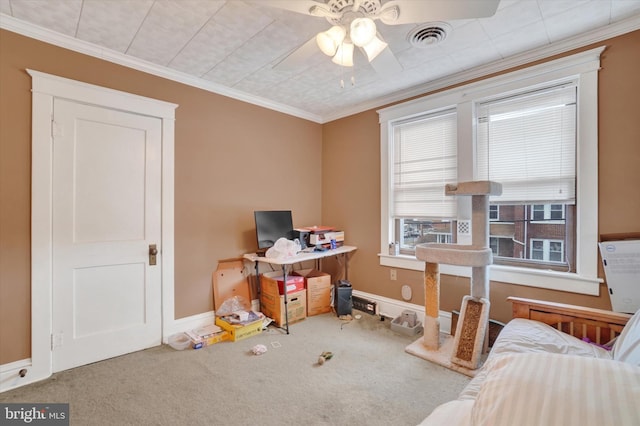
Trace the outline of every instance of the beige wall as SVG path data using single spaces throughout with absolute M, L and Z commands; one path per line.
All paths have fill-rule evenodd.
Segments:
M 377 113 L 372 110 L 326 124 L 323 136 L 323 219 L 325 223 L 344 227 L 349 242 L 360 247 L 352 262 L 351 280 L 355 289 L 395 299 L 401 300 L 401 286 L 407 283 L 413 290 L 412 303 L 423 304 L 424 296 L 422 272 L 397 269 L 397 281 L 389 280 L 389 268 L 379 266 L 378 252 L 380 245 L 380 219 L 379 126 Z M 640 30 L 587 48 L 608 45 L 601 59 L 602 69 L 599 73 L 599 234 L 640 232 L 638 218 L 640 211 L 640 122 L 638 114 L 640 110 L 640 80 L 637 73 L 640 68 Z M 494 282 L 491 286 L 491 317 L 503 321 L 510 319 L 511 307 L 505 301 L 507 296 L 529 297 L 610 309 L 610 303 L 605 284 L 601 285 L 599 297 L 581 295 Z M 444 275 L 441 280 L 441 309 L 447 311 L 460 308 L 461 297 L 469 292 L 469 279 Z M 604 274 L 599 266 L 599 276 L 604 278 Z
M 0 365 L 30 357 L 30 277 L 31 83 L 27 68 L 179 104 L 176 113 L 175 150 L 175 304 L 176 319 L 212 310 L 211 274 L 219 260 L 239 256 L 256 248 L 253 218 L 253 211 L 263 209 L 292 209 L 295 225 L 320 223 L 321 169 L 305 163 L 304 158 L 320 163 L 322 156 L 322 125 L 255 106 L 59 48 L 5 31 L 0 31 Z
M 398 281 L 390 281 L 388 268 L 379 267 L 377 254 L 380 246 L 380 166 L 378 116 L 373 109 L 323 126 L 159 78 L 0 30 L 0 365 L 30 357 L 30 115 L 30 78 L 23 69 L 27 68 L 179 104 L 176 114 L 175 299 L 176 319 L 212 310 L 210 277 L 219 259 L 235 257 L 255 248 L 252 210 L 292 208 L 295 225 L 324 224 L 344 228 L 348 243 L 360 247 L 351 260 L 349 277 L 356 289 L 400 300 L 400 285 L 409 284 L 414 291 L 413 303 L 423 304 L 422 274 L 398 269 Z M 640 182 L 640 120 L 636 119 L 640 106 L 640 80 L 636 77 L 640 64 L 640 31 L 608 41 L 600 75 L 600 145 L 599 170 L 600 186 L 599 233 L 639 231 L 636 218 L 640 209 L 638 186 Z M 507 321 L 510 309 L 503 299 L 510 294 L 608 308 L 608 296 L 593 297 L 492 283 L 492 317 Z M 460 297 L 468 291 L 468 279 L 444 276 L 442 309 L 459 309 Z M 322 167 L 309 166 L 308 158 Z

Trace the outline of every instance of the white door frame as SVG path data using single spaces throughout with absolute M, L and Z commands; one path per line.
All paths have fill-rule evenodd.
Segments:
M 28 373 L 21 384 L 31 383 L 49 377 L 52 373 L 52 355 L 51 344 L 52 322 L 52 173 L 53 156 L 52 133 L 56 131 L 53 116 L 53 98 L 63 98 L 79 102 L 160 118 L 162 130 L 161 227 L 162 337 L 165 342 L 174 320 L 174 131 L 175 109 L 178 105 L 170 103 L 84 83 L 28 69 L 32 79 L 32 174 L 31 239 L 31 366 L 27 368 Z

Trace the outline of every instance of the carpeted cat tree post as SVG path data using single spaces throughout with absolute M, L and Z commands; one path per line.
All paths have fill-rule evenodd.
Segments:
M 472 196 L 472 245 L 426 243 L 416 246 L 416 258 L 426 261 L 425 276 L 425 318 L 423 338 L 408 346 L 406 351 L 415 355 L 471 376 L 480 365 L 489 318 L 489 290 L 488 267 L 492 262 L 492 252 L 489 246 L 489 196 L 502 194 L 501 184 L 491 181 L 470 181 L 445 186 L 445 195 Z M 446 264 L 472 267 L 471 286 L 471 295 L 463 298 L 462 304 L 454 338 L 440 335 L 439 312 L 440 282 L 439 264 Z

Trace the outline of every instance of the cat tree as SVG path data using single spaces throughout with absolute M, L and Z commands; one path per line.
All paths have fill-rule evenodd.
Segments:
M 492 262 L 492 252 L 489 246 L 489 224 L 488 215 L 490 195 L 499 195 L 503 192 L 501 184 L 490 181 L 472 181 L 445 185 L 445 194 L 453 196 L 472 196 L 471 245 L 427 243 L 416 245 L 416 258 L 425 261 L 425 320 L 423 337 L 407 347 L 407 352 L 471 376 L 475 375 L 475 370 L 480 366 L 481 356 L 485 348 L 485 338 L 489 316 L 489 288 L 488 267 Z M 439 264 L 471 266 L 472 270 L 470 295 L 463 298 L 454 338 L 440 334 L 439 312 L 440 282 Z

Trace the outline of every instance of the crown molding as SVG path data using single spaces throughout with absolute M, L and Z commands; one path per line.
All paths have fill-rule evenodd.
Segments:
M 314 122 L 322 124 L 372 109 L 380 108 L 393 103 L 422 95 L 451 86 L 547 58 L 640 29 L 640 15 L 636 15 L 606 26 L 538 48 L 497 61 L 426 83 L 422 84 L 337 111 L 332 114 L 322 116 L 294 107 L 201 79 L 108 49 L 22 21 L 0 12 L 0 28 L 48 43 L 94 57 L 214 93 L 283 113 Z
M 140 71 L 207 91 L 283 113 L 322 124 L 322 117 L 316 114 L 260 97 L 186 74 L 182 72 L 158 65 L 109 49 L 28 23 L 0 12 L 0 29 L 6 30 L 80 53 Z

